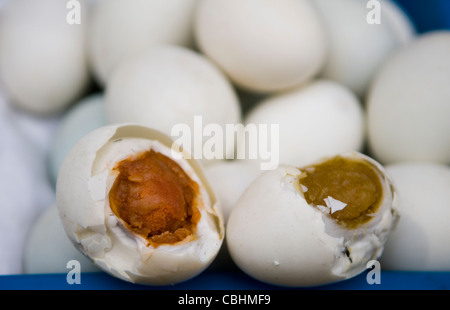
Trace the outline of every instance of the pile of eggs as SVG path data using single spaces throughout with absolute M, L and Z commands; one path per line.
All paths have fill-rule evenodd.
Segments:
M 0 1 L 0 171 L 1 175 L 0 274 L 67 272 L 67 261 L 79 260 L 83 272 L 101 270 L 129 282 L 154 285 L 173 284 L 193 278 L 217 262 L 217 268 L 237 267 L 247 274 L 266 283 L 292 287 L 315 286 L 348 279 L 364 271 L 369 260 L 379 259 L 383 270 L 450 271 L 450 224 L 450 121 L 450 30 L 441 30 L 417 34 L 410 19 L 394 2 L 355 0 L 70 0 Z M 275 169 L 260 171 L 261 158 L 235 160 L 192 158 L 185 148 L 173 153 L 173 127 L 183 123 L 194 132 L 199 115 L 203 123 L 224 127 L 230 124 L 278 124 L 277 141 L 271 141 L 280 161 Z M 236 154 L 237 144 L 223 154 Z

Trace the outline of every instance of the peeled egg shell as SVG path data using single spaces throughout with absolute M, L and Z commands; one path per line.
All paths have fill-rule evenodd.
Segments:
M 321 157 L 335 155 L 342 152 L 351 151 L 359 151 L 362 147 L 364 136 L 364 117 L 361 105 L 356 96 L 344 86 L 333 81 L 319 80 L 294 90 L 270 97 L 259 103 L 247 116 L 245 120 L 245 124 L 279 124 L 278 152 L 280 164 L 305 165 Z M 272 143 L 273 151 L 277 151 L 277 145 Z
M 177 244 L 161 245 L 155 248 L 148 244 L 140 237 L 125 228 L 110 209 L 108 195 L 116 176 L 112 171 L 116 163 L 138 153 L 152 149 L 172 158 L 172 140 L 167 136 L 157 131 L 140 125 L 128 124 L 116 124 L 96 129 L 81 139 L 71 150 L 64 160 L 59 172 L 56 190 L 57 206 L 66 231 L 71 241 L 99 267 L 112 275 L 127 281 L 144 284 L 159 285 L 171 284 L 189 279 L 204 270 L 216 256 L 221 246 L 223 238 L 223 219 L 220 207 L 198 163 L 189 159 L 174 159 L 181 167 L 199 186 L 199 196 L 203 205 L 200 209 L 201 216 L 194 240 Z
M 403 162 L 385 166 L 392 179 L 398 192 L 399 199 L 398 208 L 401 215 L 401 219 L 386 244 L 385 250 L 380 262 L 383 269 L 398 270 L 431 271 L 450 271 L 450 248 L 448 240 L 450 229 L 448 222 L 450 218 L 450 167 L 441 164 L 426 162 Z
M 28 239 L 26 243 L 23 258 L 24 272 L 28 274 L 53 273 L 67 273 L 70 269 L 67 268 L 67 263 L 72 260 L 79 261 L 82 272 L 90 272 L 99 270 L 92 262 L 76 249 L 65 233 L 62 223 L 57 210 L 56 205 L 52 205 L 41 214 L 33 225 L 28 235 Z
M 256 178 L 262 172 L 257 164 L 249 161 L 234 160 L 236 161 L 219 161 L 205 167 L 205 173 L 209 180 L 217 195 L 217 198 L 221 203 L 225 224 L 227 221 L 230 213 L 239 198 L 245 190 Z
M 283 90 L 301 84 L 318 74 L 324 62 L 327 51 L 327 43 L 324 29 L 318 15 L 310 1 L 298 0 L 281 0 L 277 1 L 257 0 L 204 0 L 199 2 L 195 23 L 195 35 L 201 51 L 219 65 L 235 84 L 249 90 L 259 92 L 270 92 Z
M 443 163 L 450 163 L 450 123 L 447 118 L 450 113 L 450 91 L 448 85 L 450 78 L 450 31 L 436 31 L 424 34 L 396 53 L 383 65 L 373 82 L 367 101 L 368 142 L 371 153 L 380 161 L 384 163 L 415 160 L 425 160 Z
M 132 2 L 125 0 L 102 0 L 95 2 L 92 14 L 92 21 L 89 27 L 88 37 L 89 41 L 88 52 L 95 76 L 100 84 L 104 86 L 121 62 L 131 57 L 136 53 L 154 44 L 176 44 L 186 46 L 192 45 L 193 37 L 192 23 L 197 0 L 168 0 L 164 1 L 154 0 L 136 0 Z
M 49 172 L 52 182 L 56 182 L 57 177 L 60 166 L 65 156 L 78 140 L 91 131 L 107 124 L 106 116 L 104 106 L 104 99 L 102 93 L 97 93 L 84 98 L 77 102 L 63 115 L 54 131 L 54 135 L 50 144 L 48 156 L 48 164 Z
M 151 48 L 140 56 L 128 61 L 120 66 L 115 72 L 107 86 L 105 97 L 105 105 L 107 118 L 110 123 L 132 122 L 142 124 L 158 130 L 170 136 L 175 125 L 182 124 L 188 125 L 191 131 L 192 139 L 194 134 L 194 116 L 200 116 L 203 126 L 210 124 L 217 124 L 225 128 L 225 125 L 239 123 L 241 119 L 239 102 L 232 86 L 219 69 L 205 57 L 186 48 L 165 45 Z M 189 153 L 194 154 L 194 149 L 187 149 Z
M 0 21 L 0 77 L 14 104 L 29 112 L 43 115 L 56 113 L 63 110 L 83 93 L 90 79 L 85 48 L 85 26 L 87 22 L 83 19 L 80 25 L 71 25 L 67 23 L 66 16 L 69 12 L 64 1 L 54 0 L 30 1 L 18 0 L 16 1 L 8 1 L 2 9 L 2 17 Z M 81 6 L 83 17 L 85 13 L 84 9 L 88 6 L 83 2 Z
M 377 69 L 393 51 L 399 47 L 402 39 L 397 38 L 393 25 L 391 25 L 389 18 L 385 18 L 384 10 L 380 11 L 381 17 L 380 24 L 369 24 L 366 18 L 370 11 L 366 6 L 368 1 L 352 0 L 318 0 L 314 2 L 320 12 L 327 31 L 330 48 L 330 51 L 321 74 L 323 78 L 334 80 L 345 85 L 358 95 L 362 97 L 366 92 L 369 85 Z M 385 5 L 382 1 L 381 8 Z
M 394 208 L 394 194 L 391 184 L 382 167 L 371 159 L 361 154 L 353 152 L 342 156 L 356 157 L 368 161 L 379 173 L 383 188 L 383 201 L 373 219 L 359 228 L 348 230 L 340 227 L 317 208 L 309 205 L 298 189 L 301 171 L 293 166 L 284 166 L 265 172 L 254 181 L 241 197 L 232 211 L 227 224 L 227 245 L 232 258 L 244 272 L 261 281 L 282 286 L 315 286 L 343 280 L 354 276 L 365 270 L 367 262 L 380 256 L 385 242 L 398 217 Z

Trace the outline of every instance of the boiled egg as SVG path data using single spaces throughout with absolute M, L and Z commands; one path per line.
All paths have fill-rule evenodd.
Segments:
M 246 125 L 257 124 L 277 125 L 279 129 L 278 135 L 268 148 L 279 153 L 279 163 L 302 166 L 324 156 L 332 156 L 342 152 L 361 150 L 364 140 L 364 131 L 365 123 L 363 110 L 359 100 L 348 88 L 336 82 L 327 80 L 318 80 L 286 92 L 271 96 L 261 101 L 249 112 L 244 121 Z
M 243 160 L 233 160 L 231 161 L 217 161 L 210 165 L 205 166 L 205 173 L 212 186 L 214 189 L 221 204 L 225 223 L 227 222 L 230 213 L 239 198 L 246 189 L 262 172 L 259 166 L 256 162 Z
M 220 207 L 212 190 L 205 177 L 201 167 L 196 161 L 177 155 L 171 138 L 157 131 L 137 124 L 116 124 L 98 128 L 86 135 L 73 147 L 65 158 L 59 172 L 56 188 L 56 198 L 57 206 L 65 231 L 74 245 L 101 269 L 114 276 L 129 282 L 153 285 L 164 285 L 177 283 L 192 278 L 208 267 L 219 251 L 224 237 L 223 219 Z
M 122 0 L 101 0 L 94 3 L 91 21 L 88 31 L 88 52 L 90 63 L 97 81 L 104 86 L 120 63 L 134 56 L 137 52 L 156 44 L 173 44 L 185 46 L 192 46 L 193 40 L 193 33 L 192 24 L 197 0 L 136 0 L 132 1 Z
M 384 164 L 405 161 L 431 161 L 450 164 L 450 123 L 447 118 L 450 113 L 450 93 L 448 85 L 450 78 L 450 31 L 432 31 L 421 36 L 394 54 L 380 69 L 371 86 L 367 101 L 368 143 L 371 154 Z
M 11 101 L 18 107 L 30 113 L 42 115 L 55 114 L 61 112 L 82 95 L 90 81 L 90 76 L 85 45 L 85 35 L 87 2 L 82 1 L 80 7 L 81 20 L 79 24 L 69 24 L 66 18 L 69 12 L 66 6 L 66 1 L 52 0 L 31 1 L 23 0 L 8 1 L 2 9 L 2 17 L 0 21 L 0 79 Z
M 281 166 L 263 173 L 251 184 L 240 198 L 232 211 L 227 224 L 227 245 L 233 261 L 247 274 L 263 282 L 284 286 L 297 287 L 321 285 L 339 281 L 353 277 L 365 270 L 368 261 L 380 258 L 386 241 L 397 221 L 398 215 L 396 208 L 396 192 L 383 167 L 372 159 L 360 153 L 351 152 L 320 160 L 302 168 L 295 166 Z
M 394 51 L 410 38 L 408 24 L 408 17 L 403 15 L 401 11 L 397 10 L 394 3 L 377 2 L 378 6 L 371 8 L 367 1 L 353 0 L 319 0 L 313 1 L 320 13 L 327 32 L 329 45 L 329 52 L 320 77 L 336 81 L 348 87 L 357 95 L 363 99 L 377 69 L 390 55 Z M 372 18 L 378 18 L 373 23 Z
M 306 82 L 318 74 L 324 63 L 328 48 L 325 31 L 320 19 L 311 1 L 299 0 L 201 0 L 198 5 L 195 22 L 195 35 L 200 50 L 220 67 L 234 83 L 240 87 L 251 91 L 264 93 L 285 90 Z
M 399 198 L 398 209 L 402 216 L 396 229 L 387 241 L 384 253 L 381 259 L 381 268 L 394 270 L 433 271 L 450 271 L 450 248 L 448 240 L 450 229 L 448 222 L 450 218 L 450 168 L 445 165 L 429 162 L 403 162 L 385 166 L 395 184 Z
M 105 96 L 105 106 L 107 119 L 110 123 L 133 122 L 154 128 L 170 136 L 175 126 L 187 127 L 189 132 L 181 132 L 179 138 L 188 137 L 189 142 L 199 138 L 200 144 L 208 139 L 204 132 L 204 127 L 211 123 L 220 127 L 224 133 L 226 124 L 233 124 L 241 122 L 241 113 L 239 101 L 232 85 L 219 69 L 207 58 L 200 54 L 186 48 L 172 45 L 160 45 L 148 49 L 139 56 L 122 64 L 115 72 L 107 86 Z M 201 153 L 198 157 L 193 142 L 190 147 L 183 145 L 187 151 L 197 158 L 203 157 Z M 228 144 L 229 149 L 224 149 L 224 155 L 233 151 L 234 145 Z M 199 132 L 195 129 L 200 126 Z
M 106 115 L 104 107 L 104 98 L 103 93 L 96 93 L 83 98 L 74 104 L 71 108 L 66 111 L 59 121 L 53 133 L 48 151 L 48 167 L 50 179 L 54 185 L 56 182 L 58 172 L 64 158 L 72 147 L 75 145 L 78 140 L 91 131 L 102 126 L 107 125 Z
M 99 269 L 85 256 L 73 246 L 65 232 L 55 204 L 53 204 L 42 213 L 33 224 L 29 232 L 24 251 L 23 258 L 24 273 L 29 274 L 67 273 L 70 269 L 67 268 L 67 264 L 74 259 L 79 263 L 82 272 L 88 272 L 99 271 Z

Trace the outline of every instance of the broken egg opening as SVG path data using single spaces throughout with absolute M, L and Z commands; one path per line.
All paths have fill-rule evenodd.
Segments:
M 172 141 L 168 136 L 147 127 L 133 124 L 117 124 L 98 128 L 84 137 L 73 147 L 64 160 L 58 176 L 57 187 L 57 206 L 66 232 L 75 246 L 98 266 L 107 272 L 126 281 L 143 284 L 162 285 L 177 283 L 193 277 L 208 267 L 218 253 L 224 237 L 223 218 L 219 204 L 199 164 L 186 156 L 173 156 Z
M 348 228 L 354 228 L 363 223 L 370 221 L 380 205 L 382 198 L 383 191 L 379 173 L 372 164 L 365 160 L 350 157 L 336 156 L 321 163 L 306 167 L 301 169 L 304 173 L 299 180 L 304 198 L 306 199 L 307 203 L 316 207 L 328 214 L 339 224 Z
M 110 205 L 115 215 L 124 221 L 129 229 L 145 238 L 151 245 L 155 247 L 161 244 L 173 244 L 195 234 L 197 223 L 200 217 L 197 198 L 198 186 L 174 161 L 160 153 L 151 150 L 140 154 L 135 158 L 126 159 L 118 163 L 116 169 L 119 173 L 109 193 Z

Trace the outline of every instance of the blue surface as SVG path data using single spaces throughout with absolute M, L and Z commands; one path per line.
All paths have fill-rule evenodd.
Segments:
M 113 277 L 103 272 L 87 273 L 82 273 L 80 278 L 81 284 L 68 284 L 65 274 L 19 275 L 0 276 L 0 290 L 7 290 L 128 290 L 244 290 L 279 290 L 285 288 L 266 284 L 251 278 L 240 272 L 232 271 L 228 272 L 213 271 L 202 274 L 188 281 L 172 286 L 148 286 L 132 284 Z M 369 284 L 366 279 L 369 273 L 365 272 L 351 279 L 328 285 L 310 288 L 317 290 L 361 290 L 450 290 L 450 272 L 416 272 L 382 271 L 380 276 L 381 284 Z
M 434 30 L 446 29 L 450 29 L 450 1 L 446 0 L 394 0 L 410 18 L 414 25 L 418 33 L 422 33 Z

